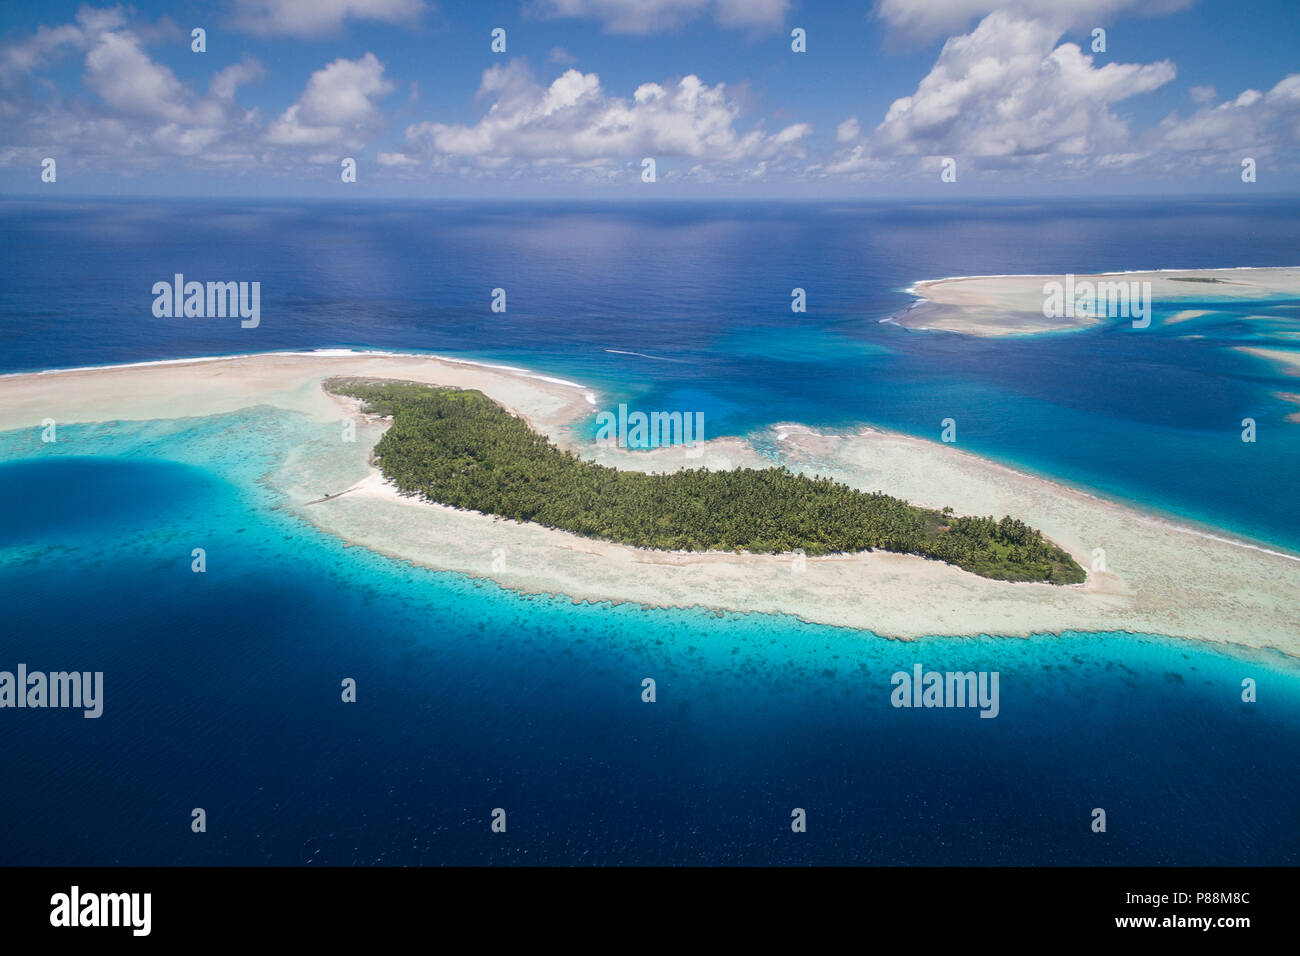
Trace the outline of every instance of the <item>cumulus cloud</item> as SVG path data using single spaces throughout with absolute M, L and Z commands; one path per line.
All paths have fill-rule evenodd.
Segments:
M 39 26 L 35 34 L 25 40 L 13 41 L 0 48 L 0 81 L 9 82 L 23 75 L 34 74 L 49 68 L 71 50 L 85 51 L 103 34 L 123 27 L 127 21 L 120 7 L 100 10 L 84 6 L 78 13 L 74 22 L 56 27 Z
M 119 9 L 83 12 L 75 23 L 46 28 L 0 47 L 0 76 L 14 81 L 0 86 L 0 163 L 30 163 L 58 147 L 73 163 L 128 157 L 134 170 L 176 155 L 198 163 L 292 169 L 295 163 L 321 162 L 377 141 L 390 125 L 382 100 L 396 90 L 374 53 L 334 59 L 313 72 L 296 98 L 264 121 L 257 109 L 242 109 L 237 101 L 244 88 L 267 74 L 261 63 L 251 57 L 218 66 L 196 90 L 148 53 L 145 37 L 162 35 L 135 27 Z M 407 127 L 404 150 L 381 142 L 376 166 L 410 175 L 417 169 L 445 173 L 496 170 L 509 177 L 527 169 L 620 177 L 619 170 L 647 155 L 670 160 L 661 177 L 688 175 L 670 165 L 673 157 L 691 159 L 710 176 L 770 176 L 802 157 L 811 126 L 794 122 L 771 129 L 743 115 L 740 98 L 724 84 L 709 85 L 693 74 L 661 83 L 645 83 L 621 96 L 603 89 L 598 75 L 566 68 L 548 84 L 537 82 L 521 60 L 495 66 L 483 73 L 480 93 L 492 107 L 475 122 L 457 124 L 434 120 Z M 83 92 L 65 96 L 45 75 L 59 59 L 74 52 L 84 57 Z
M 256 59 L 246 56 L 244 60 L 220 70 L 213 77 L 208 88 L 211 95 L 221 100 L 233 100 L 238 87 L 242 86 L 260 79 L 266 72 Z
M 719 26 L 751 31 L 771 30 L 782 27 L 789 8 L 789 0 L 538 0 L 530 9 L 544 17 L 572 17 L 599 20 L 607 32 L 629 34 L 650 34 L 672 30 L 701 17 L 711 16 Z
M 55 153 L 71 163 L 101 163 L 106 159 L 130 159 L 130 169 L 142 169 L 169 157 L 184 157 L 202 165 L 272 165 L 286 170 L 320 147 L 355 148 L 388 124 L 374 101 L 393 89 L 383 76 L 384 66 L 370 53 L 356 60 L 338 59 L 312 74 L 299 98 L 274 121 L 265 125 L 256 109 L 244 109 L 236 102 L 240 89 L 266 75 L 262 65 L 248 55 L 211 73 L 205 93 L 191 88 L 146 51 L 147 41 L 172 42 L 175 25 L 134 25 L 120 7 L 100 11 L 83 7 L 73 24 L 41 28 L 0 48 L 0 158 L 1 162 L 28 164 Z M 62 58 L 72 52 L 84 55 L 83 94 L 64 95 L 45 75 Z
M 221 141 L 226 130 L 244 127 L 250 114 L 233 103 L 235 87 L 254 78 L 260 68 L 252 59 L 217 72 L 207 96 L 190 89 L 166 66 L 155 61 L 145 50 L 145 36 L 160 40 L 174 39 L 178 29 L 168 20 L 157 25 L 132 24 L 122 7 L 99 10 L 83 6 L 72 23 L 52 27 L 42 26 L 29 36 L 12 40 L 0 48 L 0 113 L 4 117 L 3 154 L 15 162 L 31 162 L 36 153 L 64 149 L 84 157 L 128 154 L 139 162 L 158 155 L 201 155 Z M 71 53 L 84 55 L 83 85 L 92 98 L 67 97 L 43 75 Z
M 1133 131 L 1116 111 L 1116 103 L 1162 88 L 1175 78 L 1175 66 L 1166 60 L 1147 64 L 1104 63 L 1082 51 L 1076 43 L 1060 43 L 1063 31 L 1058 25 L 999 11 L 986 16 L 971 33 L 950 38 L 913 94 L 894 100 L 882 121 L 868 133 L 854 116 L 839 124 L 831 156 L 809 168 L 811 174 L 824 177 L 896 176 L 907 171 L 929 178 L 938 159 L 950 156 L 979 173 L 1027 170 L 1060 179 L 1111 173 L 1165 178 L 1196 170 L 1226 172 L 1238 169 L 1242 157 L 1271 158 L 1272 169 L 1294 172 L 1296 147 L 1300 145 L 1300 74 L 1290 74 L 1266 92 L 1250 89 L 1221 104 L 1213 87 L 1195 86 L 1188 93 L 1198 108 L 1188 117 L 1175 112 L 1153 127 Z
M 912 93 L 894 101 L 883 116 L 850 115 L 827 133 L 811 159 L 812 127 L 802 122 L 775 123 L 751 115 L 744 90 L 691 75 L 610 90 L 596 73 L 575 69 L 569 52 L 555 47 L 546 79 L 536 79 L 523 61 L 498 61 L 480 80 L 481 113 L 467 121 L 450 122 L 438 97 L 429 119 L 395 131 L 383 99 L 396 90 L 375 54 L 332 59 L 308 76 L 295 99 L 263 114 L 237 103 L 246 87 L 267 75 L 258 60 L 215 61 L 202 81 L 184 81 L 149 51 L 185 39 L 174 23 L 139 23 L 129 8 L 82 9 L 73 20 L 0 42 L 0 165 L 35 165 L 45 155 L 89 166 L 111 161 L 135 171 L 179 156 L 196 169 L 218 165 L 289 172 L 375 145 L 374 168 L 391 177 L 454 176 L 551 179 L 574 178 L 636 182 L 642 156 L 657 158 L 659 179 L 687 178 L 701 183 L 791 179 L 920 176 L 931 178 L 939 156 L 959 157 L 962 175 L 1034 172 L 1059 178 L 1119 174 L 1164 178 L 1191 171 L 1231 173 L 1247 155 L 1258 159 L 1262 177 L 1294 176 L 1300 151 L 1300 74 L 1223 99 L 1210 85 L 1188 88 L 1183 110 L 1136 131 L 1120 109 L 1127 100 L 1163 88 L 1176 77 L 1172 62 L 1123 63 L 1065 41 L 1066 21 L 1084 7 L 1068 0 L 1016 0 L 948 40 Z M 786 0 L 545 0 L 552 15 L 597 17 L 610 30 L 649 32 L 705 17 L 732 29 L 777 23 L 788 13 Z M 261 10 L 266 31 L 305 36 L 352 18 L 400 21 L 425 4 L 404 0 L 325 0 L 311 5 L 245 0 L 241 11 Z M 988 6 L 971 0 L 906 5 L 917 16 L 970 17 Z M 388 111 L 416 117 L 419 98 L 413 83 L 409 99 Z M 907 25 L 890 0 L 882 0 L 877 10 Z M 207 56 L 187 62 L 206 67 Z
M 836 177 L 851 177 L 871 173 L 884 173 L 894 168 L 893 164 L 889 161 L 873 154 L 865 143 L 859 142 L 846 149 L 839 151 L 825 164 L 816 164 L 810 168 L 809 172 L 823 176 Z
M 932 69 L 911 95 L 895 100 L 866 143 L 856 143 L 858 157 L 900 155 L 1030 158 L 1052 154 L 1079 155 L 1118 152 L 1129 142 L 1130 129 L 1110 108 L 1116 102 L 1157 89 L 1175 78 L 1175 66 L 1167 60 L 1145 65 L 1110 63 L 1100 67 L 1074 43 L 1056 44 L 1062 32 L 1048 23 L 999 12 L 987 16 L 972 33 L 948 39 Z M 840 141 L 851 140 L 847 123 L 841 125 Z
M 272 143 L 294 146 L 334 144 L 356 149 L 385 124 L 383 115 L 375 100 L 392 92 L 395 86 L 384 78 L 384 66 L 373 53 L 368 52 L 357 60 L 339 58 L 313 73 L 299 98 L 267 130 L 267 139 Z
M 949 35 L 969 28 L 972 23 L 998 11 L 1013 14 L 1022 18 L 1042 20 L 1059 28 L 1106 26 L 1108 19 L 1125 12 L 1146 16 L 1158 16 L 1189 7 L 1195 0 L 878 0 L 874 11 L 877 16 L 898 31 L 926 39 Z
M 347 20 L 367 20 L 406 25 L 416 23 L 429 6 L 423 0 L 236 0 L 234 22 L 237 28 L 262 36 L 287 36 L 311 39 L 339 33 Z
M 186 123 L 192 119 L 192 108 L 188 91 L 169 69 L 155 62 L 140 48 L 139 41 L 133 34 L 124 31 L 102 33 L 86 57 L 85 83 L 105 101 L 124 115 Z
M 710 86 L 692 74 L 667 84 L 645 83 L 637 87 L 631 99 L 611 95 L 602 88 L 598 74 L 569 69 L 546 87 L 536 81 L 522 60 L 488 69 L 483 75 L 480 94 L 495 100 L 488 112 L 472 126 L 427 122 L 408 127 L 406 136 L 413 149 L 432 155 L 447 155 L 483 161 L 588 164 L 648 156 L 690 157 L 708 161 L 736 163 L 802 155 L 802 142 L 812 128 L 805 123 L 792 124 L 770 134 L 760 124 L 746 130 L 739 129 L 741 108 L 722 83 Z
M 1244 156 L 1269 156 L 1281 148 L 1293 153 L 1300 140 L 1300 73 L 1288 75 L 1266 92 L 1248 88 L 1234 99 L 1215 105 L 1205 105 L 1184 120 L 1175 113 L 1165 118 L 1154 130 L 1152 138 L 1153 151 L 1167 150 L 1176 153 L 1195 152 L 1197 165 L 1236 167 Z M 1185 156 L 1174 162 L 1186 162 Z

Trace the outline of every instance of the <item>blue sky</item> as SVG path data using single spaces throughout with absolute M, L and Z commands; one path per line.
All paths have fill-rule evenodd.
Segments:
M 1292 0 L 1250 3 L 1204 0 L 888 0 L 859 4 L 758 0 L 515 0 L 477 3 L 423 0 L 231 0 L 215 3 L 9 3 L 0 14 L 0 193 L 259 195 L 460 197 L 727 198 L 965 196 L 1295 192 L 1300 142 L 1300 6 Z M 1241 162 L 1254 158 L 1258 182 L 1242 183 Z M 191 51 L 193 27 L 206 30 L 206 52 Z M 357 182 L 343 183 L 342 159 L 356 160 Z M 807 52 L 791 51 L 794 28 L 806 30 Z M 41 163 L 56 160 L 56 182 L 41 182 Z M 493 52 L 491 31 L 505 29 L 505 53 Z M 642 182 L 644 159 L 654 158 L 656 182 Z M 1092 50 L 1095 27 L 1105 28 L 1105 52 Z

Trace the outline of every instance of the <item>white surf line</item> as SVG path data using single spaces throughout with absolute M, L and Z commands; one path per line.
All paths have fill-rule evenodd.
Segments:
M 198 357 L 177 359 L 154 360 L 126 363 L 35 370 L 4 373 L 0 373 L 0 379 L 33 375 L 52 375 L 69 373 L 127 369 L 152 366 L 195 364 L 235 358 L 246 358 L 252 355 L 269 353 L 250 353 L 243 355 Z
M 1178 532 L 1227 544 L 1298 562 L 1300 562 L 1300 556 L 1276 550 L 1247 542 L 1176 524 L 1169 520 L 1135 511 L 1136 516 L 1146 523 L 1160 525 Z
M 671 358 L 651 355 L 634 351 L 606 348 L 602 350 L 608 353 L 626 355 L 641 357 L 652 360 L 685 364 L 685 360 Z

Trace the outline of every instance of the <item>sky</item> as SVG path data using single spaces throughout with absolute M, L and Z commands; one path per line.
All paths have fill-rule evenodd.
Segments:
M 1293 193 L 1300 191 L 1300 1 L 1288 0 L 880 0 L 862 3 L 763 0 L 178 0 L 117 5 L 9 0 L 0 11 L 0 194 L 556 199 L 966 197 Z

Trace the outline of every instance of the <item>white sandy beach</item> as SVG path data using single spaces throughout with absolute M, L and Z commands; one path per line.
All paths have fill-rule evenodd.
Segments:
M 1095 315 L 1044 316 L 1045 284 L 1051 282 L 1065 283 L 1063 274 L 953 277 L 919 282 L 907 290 L 922 300 L 889 320 L 907 328 L 939 330 L 988 337 L 1088 328 L 1109 320 Z M 1150 282 L 1151 300 L 1208 299 L 1261 299 L 1269 296 L 1300 294 L 1300 267 L 1277 268 L 1174 270 L 1075 275 L 1074 282 Z M 1204 310 L 1182 310 L 1166 322 L 1185 322 L 1205 314 Z
M 1072 587 L 995 582 L 941 563 L 882 552 L 807 560 L 803 571 L 790 556 L 670 553 L 646 551 L 402 498 L 369 465 L 369 454 L 387 423 L 359 415 L 356 402 L 325 394 L 320 383 L 333 375 L 388 378 L 480 389 L 562 444 L 610 464 L 649 470 L 772 464 L 742 438 L 709 441 L 700 458 L 679 447 L 639 453 L 578 443 L 570 426 L 604 405 L 582 386 L 510 370 L 420 356 L 368 353 L 289 353 L 0 377 L 0 430 L 37 427 L 48 417 L 60 423 L 202 416 L 260 405 L 305 413 L 315 425 L 269 480 L 308 521 L 353 543 L 439 569 L 490 577 L 522 592 L 563 594 L 583 600 L 789 613 L 805 620 L 865 629 L 890 637 L 1051 632 L 1085 630 L 1145 632 L 1300 653 L 1300 559 L 1192 530 L 933 442 L 866 429 L 854 435 L 826 436 L 797 425 L 774 425 L 771 434 L 791 469 L 827 474 L 866 490 L 881 490 L 933 508 L 951 504 L 959 513 L 1014 515 L 1037 527 L 1089 568 L 1096 548 L 1104 549 L 1107 569 Z M 341 440 L 344 418 L 357 423 L 355 443 Z

